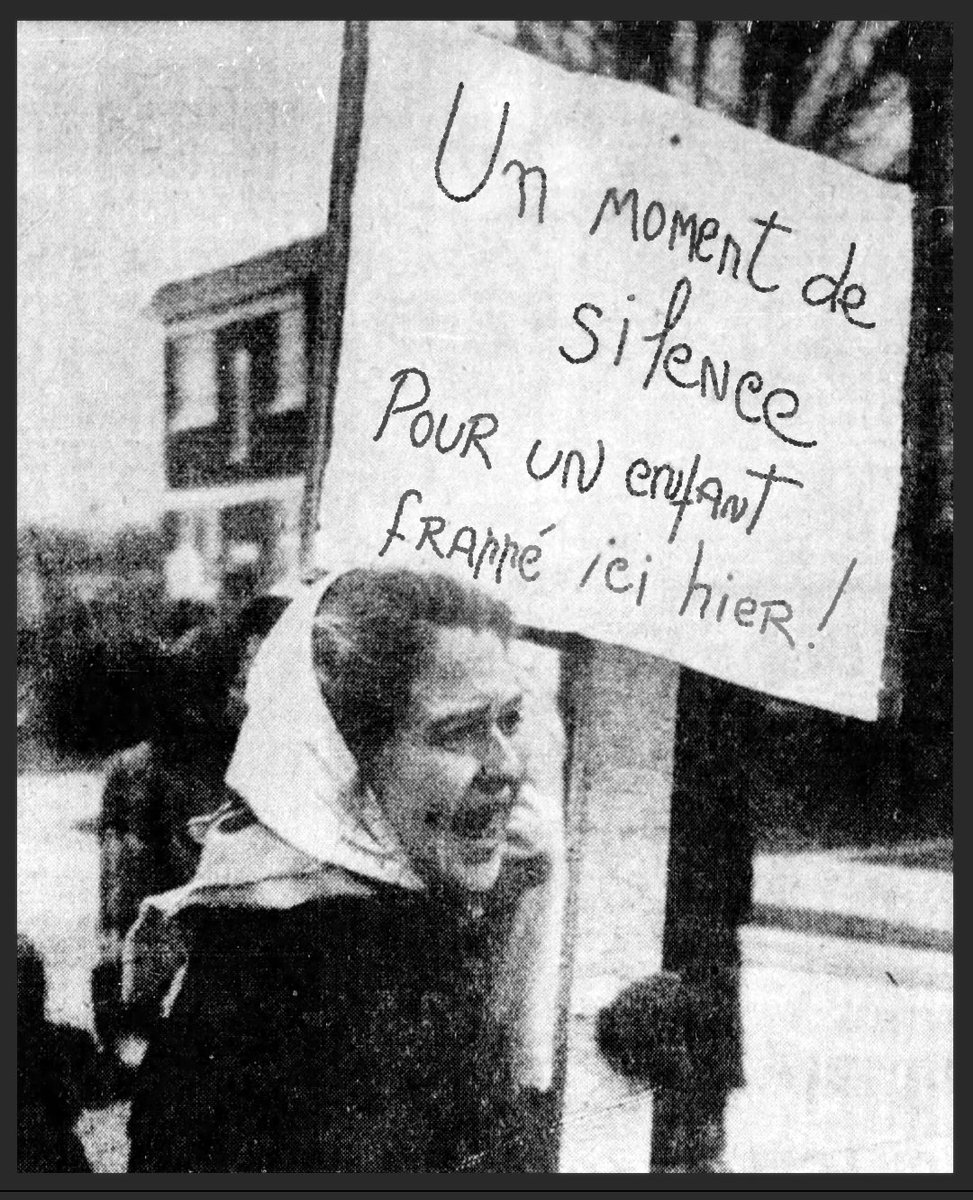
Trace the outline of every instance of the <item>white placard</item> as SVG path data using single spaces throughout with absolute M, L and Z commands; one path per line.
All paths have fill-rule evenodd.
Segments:
M 320 515 L 324 565 L 350 561 L 439 568 L 497 591 L 526 622 L 637 647 L 755 689 L 865 718 L 876 717 L 900 476 L 900 415 L 911 289 L 911 193 L 641 86 L 564 71 L 483 37 L 443 24 L 372 24 L 361 150 L 353 203 L 351 256 L 333 442 Z

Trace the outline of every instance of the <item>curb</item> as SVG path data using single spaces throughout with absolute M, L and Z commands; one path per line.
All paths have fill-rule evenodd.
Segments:
M 787 930 L 795 932 L 833 937 L 949 953 L 953 953 L 953 934 L 948 931 L 928 928 L 870 917 L 837 913 L 819 910 L 754 902 L 746 924 Z

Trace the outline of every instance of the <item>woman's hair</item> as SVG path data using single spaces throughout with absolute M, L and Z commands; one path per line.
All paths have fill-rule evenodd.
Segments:
M 354 569 L 338 577 L 324 593 L 316 615 L 313 632 L 313 662 L 321 689 L 338 729 L 355 758 L 365 765 L 391 737 L 409 706 L 413 684 L 432 655 L 436 627 L 466 627 L 476 632 L 493 631 L 506 643 L 515 631 L 510 608 L 502 601 L 438 573 L 420 573 L 408 570 Z

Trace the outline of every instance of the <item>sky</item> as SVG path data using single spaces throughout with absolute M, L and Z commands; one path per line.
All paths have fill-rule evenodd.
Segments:
M 154 291 L 166 282 L 232 263 L 326 228 L 341 42 L 341 24 L 305 22 L 26 22 L 18 25 L 18 520 L 104 528 L 156 520 L 162 511 L 162 326 L 146 311 Z

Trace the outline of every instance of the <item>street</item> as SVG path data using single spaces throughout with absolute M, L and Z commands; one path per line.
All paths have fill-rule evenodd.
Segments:
M 735 1172 L 949 1172 L 952 1168 L 952 954 L 759 927 L 744 929 L 744 1018 L 747 1086 L 733 1096 L 729 1113 L 727 1164 Z M 18 929 L 34 941 L 48 965 L 50 1019 L 91 1027 L 89 975 L 96 956 L 97 840 L 95 829 L 101 786 L 100 774 L 79 771 L 58 774 L 34 772 L 18 776 Z M 598 1119 L 565 1126 L 562 1169 L 566 1171 L 641 1171 L 647 1168 L 650 1112 L 649 1099 L 614 1077 L 595 1050 L 591 1034 L 597 1009 L 615 994 L 623 976 L 582 974 L 575 981 L 572 1008 L 572 1042 L 582 1048 L 570 1065 L 570 1085 L 587 1093 Z M 124 1170 L 124 1105 L 86 1115 L 79 1128 L 94 1166 L 98 1171 Z M 896 895 L 903 896 L 918 877 L 901 868 L 877 868 Z M 761 855 L 757 881 L 776 869 Z

